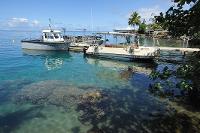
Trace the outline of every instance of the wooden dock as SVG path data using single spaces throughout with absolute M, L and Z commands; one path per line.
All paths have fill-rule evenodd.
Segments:
M 174 51 L 187 52 L 195 52 L 200 51 L 200 49 L 198 48 L 186 48 L 172 47 L 157 47 L 162 51 Z
M 156 47 L 160 49 L 160 51 L 169 51 L 167 52 L 172 51 L 176 51 L 180 52 L 180 55 L 173 55 L 169 54 L 166 56 L 167 55 L 163 55 L 156 59 L 159 61 L 171 63 L 175 63 L 179 64 L 180 62 L 180 64 L 184 61 L 185 57 L 188 53 L 196 52 L 200 51 L 200 49 L 198 48 L 188 48 L 172 47 Z

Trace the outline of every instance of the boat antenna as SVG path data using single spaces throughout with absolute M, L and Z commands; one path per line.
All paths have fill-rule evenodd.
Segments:
M 64 36 L 66 32 L 66 28 L 64 27 L 62 27 L 62 29 L 64 33 Z
M 91 17 L 91 30 L 93 33 L 93 11 L 91 7 L 91 15 L 90 13 Z
M 49 19 L 49 29 L 52 30 L 51 23 L 52 23 L 50 17 Z

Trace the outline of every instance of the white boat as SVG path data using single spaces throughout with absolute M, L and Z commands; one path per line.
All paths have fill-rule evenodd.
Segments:
M 40 39 L 30 40 L 32 39 L 28 40 L 22 40 L 21 43 L 22 49 L 26 49 L 39 50 L 68 50 L 69 48 L 69 46 L 70 42 L 67 42 L 64 40 L 60 30 L 56 30 L 50 29 L 48 30 L 43 30 L 42 33 L 42 38 Z
M 121 47 L 114 47 L 103 45 L 101 46 L 95 45 L 91 46 L 85 51 L 86 56 L 87 55 L 96 56 L 101 57 L 115 59 L 125 59 L 133 61 L 134 60 L 142 61 L 143 60 L 149 60 L 149 61 L 154 59 L 159 53 L 159 49 L 152 47 L 145 47 L 141 46 L 137 48 L 131 47 L 133 46 Z
M 122 45 L 93 45 L 88 48 L 84 53 L 87 55 L 101 57 L 115 59 L 123 59 L 133 61 L 133 60 L 144 61 L 150 61 L 155 60 L 153 59 L 159 55 L 159 49 L 155 47 L 149 47 L 139 46 L 139 44 L 133 44 L 132 45 L 130 41 L 129 43 L 131 44 Z M 133 36 L 132 34 L 126 34 L 113 32 L 111 33 L 107 32 L 109 33 L 102 33 L 105 34 L 109 34 L 117 36 L 118 35 L 122 37 L 122 36 L 127 38 Z M 126 39 L 129 40 L 131 39 Z

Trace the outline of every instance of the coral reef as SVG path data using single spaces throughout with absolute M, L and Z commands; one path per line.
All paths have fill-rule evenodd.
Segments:
M 78 101 L 79 103 L 80 95 L 86 93 L 87 91 L 71 85 L 67 85 L 67 84 L 61 81 L 51 80 L 53 81 L 43 81 L 24 86 L 19 92 L 15 94 L 14 99 L 15 102 L 18 103 L 29 102 L 33 104 L 40 104 L 44 105 L 46 104 L 50 105 L 54 105 L 66 107 L 70 105 L 75 105 Z

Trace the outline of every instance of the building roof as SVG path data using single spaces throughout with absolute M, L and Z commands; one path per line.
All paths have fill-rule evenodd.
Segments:
M 58 30 L 51 30 L 47 29 L 49 30 L 42 30 L 42 32 L 48 33 L 52 32 L 56 33 L 60 33 L 62 31 Z
M 96 34 L 103 34 L 112 35 L 116 35 L 127 36 L 131 36 L 135 35 L 130 33 L 126 33 L 114 32 L 99 32 Z

